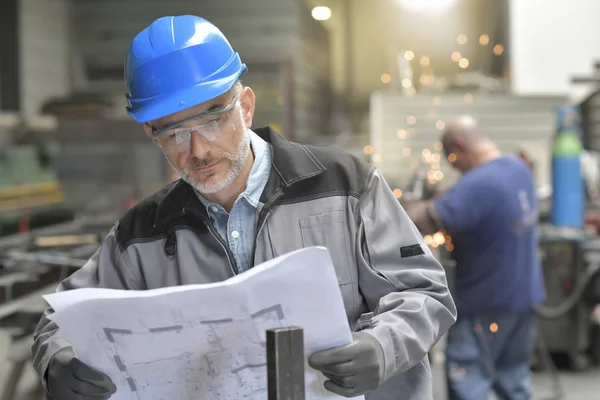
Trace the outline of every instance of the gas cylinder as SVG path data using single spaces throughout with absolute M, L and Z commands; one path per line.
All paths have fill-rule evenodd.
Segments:
M 581 166 L 581 158 L 582 146 L 578 132 L 578 121 L 575 108 L 569 107 L 564 107 L 558 109 L 558 130 L 554 141 L 552 153 L 552 202 L 551 215 L 553 225 L 561 227 L 578 228 L 583 228 L 585 224 L 585 189 Z

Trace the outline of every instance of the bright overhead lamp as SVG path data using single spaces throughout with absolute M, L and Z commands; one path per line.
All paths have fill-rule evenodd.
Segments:
M 331 18 L 332 12 L 330 8 L 325 6 L 318 6 L 313 8 L 311 14 L 314 19 L 320 21 L 325 21 Z
M 453 5 L 458 0 L 398 0 L 403 6 L 413 11 L 423 12 L 432 11 L 441 11 L 446 9 Z

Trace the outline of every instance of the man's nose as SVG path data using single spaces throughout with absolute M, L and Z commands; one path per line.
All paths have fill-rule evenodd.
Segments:
M 193 131 L 191 135 L 190 142 L 190 154 L 194 156 L 199 159 L 203 159 L 208 152 L 210 152 L 211 148 L 210 142 L 203 136 L 199 132 Z

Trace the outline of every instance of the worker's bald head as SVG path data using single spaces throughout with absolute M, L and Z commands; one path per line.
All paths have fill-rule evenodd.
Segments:
M 473 117 L 467 116 L 460 116 L 449 123 L 443 135 L 442 140 L 444 147 L 449 146 L 467 146 L 486 137 L 480 130 L 477 122 Z
M 477 122 L 473 117 L 467 116 L 460 116 L 449 123 L 442 137 L 442 144 L 449 161 L 453 164 L 453 166 L 462 172 L 469 170 L 478 164 L 478 160 L 481 152 L 491 148 L 495 149 L 495 145 L 490 140 L 480 129 Z

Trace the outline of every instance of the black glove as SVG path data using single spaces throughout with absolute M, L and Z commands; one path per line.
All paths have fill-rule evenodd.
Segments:
M 310 356 L 308 362 L 311 367 L 323 373 L 329 380 L 324 383 L 325 388 L 332 392 L 345 397 L 355 397 L 377 389 L 381 383 L 383 368 L 383 350 L 377 339 L 365 332 L 353 333 L 353 342 L 348 345 L 314 353 Z
M 90 367 L 79 360 L 71 348 L 67 348 L 60 351 L 53 356 L 50 362 L 47 373 L 47 381 L 48 391 L 54 400 L 105 400 L 110 398 L 116 391 L 116 387 L 108 376 Z

